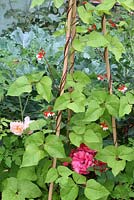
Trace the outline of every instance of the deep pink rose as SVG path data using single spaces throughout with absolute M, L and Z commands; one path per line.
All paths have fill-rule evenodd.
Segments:
M 105 163 L 101 161 L 95 159 L 95 154 L 96 156 L 97 152 L 98 151 L 90 149 L 89 147 L 84 144 L 81 144 L 80 147 L 75 148 L 77 149 L 72 149 L 70 155 L 69 155 L 72 160 L 71 162 L 64 162 L 63 164 L 64 166 L 68 166 L 71 165 L 71 168 L 76 172 L 80 174 L 81 174 L 85 175 L 91 173 L 88 170 L 89 167 L 93 167 L 94 171 L 95 171 L 99 170 L 101 173 L 106 171 L 107 169 L 107 163 Z
M 70 156 L 72 159 L 71 165 L 73 170 L 80 174 L 89 174 L 89 171 L 87 171 L 88 168 L 94 165 L 94 157 L 96 153 L 96 151 L 92 150 L 84 144 L 81 144 L 80 147 L 77 148 L 72 150 L 70 154 Z

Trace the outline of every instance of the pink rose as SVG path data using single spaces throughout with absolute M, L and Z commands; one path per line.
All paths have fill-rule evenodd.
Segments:
M 20 135 L 18 136 L 22 135 L 22 134 L 24 130 L 24 126 L 23 122 L 19 121 L 15 121 L 17 122 L 10 122 L 10 131 L 16 135 Z
M 24 122 L 20 121 L 10 122 L 10 130 L 13 134 L 18 135 L 19 135 L 19 136 L 23 134 L 24 130 L 27 130 L 25 129 L 29 128 L 29 124 L 33 121 L 29 119 L 31 118 L 28 116 L 24 118 Z M 29 131 L 28 134 L 31 134 L 32 132 L 33 131 Z
M 24 129 L 25 131 L 28 127 L 29 128 L 30 123 L 34 122 L 33 121 L 32 119 L 31 121 L 29 116 L 26 116 L 24 119 Z M 32 131 L 28 131 L 28 134 L 32 134 L 34 132 Z
M 88 174 L 91 172 L 87 171 L 89 167 L 93 166 L 94 164 L 94 157 L 96 153 L 96 151 L 92 150 L 84 144 L 81 144 L 80 147 L 76 148 L 75 150 L 73 149 L 70 155 L 70 156 L 72 159 L 71 165 L 74 171 L 75 171 L 80 174 Z
M 90 173 L 88 170 L 89 167 L 93 167 L 94 171 L 99 170 L 101 173 L 106 171 L 107 169 L 107 163 L 105 163 L 101 161 L 95 159 L 95 154 L 96 156 L 97 152 L 98 151 L 90 149 L 89 147 L 84 144 L 81 144 L 80 147 L 75 148 L 77 149 L 72 149 L 70 155 L 69 155 L 72 159 L 72 161 L 70 162 L 64 162 L 63 164 L 64 166 L 68 166 L 71 165 L 71 168 L 76 172 L 80 174 L 86 175 Z

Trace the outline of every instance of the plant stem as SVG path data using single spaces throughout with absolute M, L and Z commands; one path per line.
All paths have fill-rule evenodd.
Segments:
M 69 71 L 71 75 L 73 74 L 74 70 L 74 65 L 75 55 L 75 51 L 73 47 L 72 48 L 72 43 L 75 37 L 76 33 L 76 0 L 73 1 L 72 10 L 72 14 L 71 29 L 71 49 L 70 62 L 70 66 Z M 69 135 L 69 125 L 72 114 L 72 110 L 68 109 L 68 113 L 67 126 L 67 138 Z M 71 88 L 67 89 L 70 91 L 68 92 L 72 92 L 73 89 Z
M 26 99 L 26 100 L 22 113 L 23 111 L 23 117 L 24 115 L 24 114 L 26 107 L 27 106 L 30 94 L 29 94 Z
M 19 95 L 19 101 L 21 114 L 21 119 L 23 122 L 23 110 L 21 98 Z
M 12 11 L 13 13 L 14 11 L 14 9 L 13 9 L 11 0 L 9 0 L 9 4 L 10 8 Z
M 48 67 L 48 69 L 50 76 L 54 82 L 54 78 L 52 73 L 51 68 L 46 58 L 44 57 L 46 63 Z
M 133 42 L 133 40 L 130 30 L 129 33 L 130 39 L 129 39 L 132 52 L 134 58 L 134 46 L 132 40 Z M 132 57 L 132 59 L 133 59 L 133 58 Z
M 73 1 L 72 10 L 72 16 L 71 29 L 72 27 L 71 34 L 71 46 L 72 44 L 72 43 L 75 37 L 76 33 L 76 0 Z M 71 74 L 74 72 L 74 65 L 75 51 L 73 47 L 72 47 L 71 51 L 70 60 L 70 69 L 69 70 Z
M 64 92 L 64 88 L 66 81 L 67 74 L 68 70 L 68 57 L 70 45 L 71 33 L 71 26 L 72 10 L 74 0 L 70 0 L 69 3 L 68 13 L 67 20 L 67 25 L 66 38 L 66 42 L 64 50 L 64 63 L 62 75 L 61 79 L 60 88 L 60 97 Z M 62 111 L 59 111 L 57 116 L 56 125 L 56 136 L 59 137 L 60 135 L 61 121 L 62 115 Z M 53 182 L 51 183 L 50 183 L 48 196 L 48 200 L 52 200 L 54 184 Z M 52 168 L 56 168 L 56 164 L 57 160 L 55 157 L 53 160 Z
M 110 94 L 112 94 L 112 81 L 111 72 L 109 60 L 109 56 L 108 47 L 105 47 L 104 52 L 104 59 L 106 64 L 106 68 L 108 83 L 108 89 Z M 117 140 L 117 134 L 116 125 L 116 121 L 115 117 L 112 116 L 112 123 L 113 139 L 114 144 L 117 148 L 118 145 Z M 106 25 L 106 20 L 105 13 L 102 18 L 102 31 L 105 36 L 107 34 Z
M 52 200 L 53 191 L 54 183 L 52 183 L 54 182 L 50 183 L 49 189 L 48 200 Z M 56 168 L 56 164 L 57 160 L 55 157 L 53 160 L 52 168 Z

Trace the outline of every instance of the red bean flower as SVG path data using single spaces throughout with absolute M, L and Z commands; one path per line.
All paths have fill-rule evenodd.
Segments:
M 94 24 L 87 29 L 87 30 L 89 33 L 97 29 L 96 25 Z
M 97 79 L 101 81 L 103 81 L 105 79 L 103 75 L 99 74 L 98 76 L 97 74 Z
M 128 88 L 124 85 L 120 85 L 118 88 L 118 92 L 119 91 L 123 93 L 125 93 L 126 92 Z
M 105 131 L 109 129 L 107 124 L 105 122 L 101 122 L 100 125 L 101 128 Z
M 36 56 L 37 60 L 42 60 L 46 53 L 45 52 L 42 48 L 40 51 Z
M 116 23 L 114 23 L 110 18 L 108 21 L 111 26 L 111 27 L 116 28 L 117 27 Z
M 55 113 L 53 112 L 48 111 L 44 111 L 43 113 L 45 118 L 46 118 L 46 119 L 55 115 Z
M 95 24 L 92 25 L 92 30 L 96 30 L 96 28 L 97 28 Z
M 102 74 L 98 74 L 97 77 L 98 80 L 103 81 L 107 78 L 107 74 L 101 75 Z

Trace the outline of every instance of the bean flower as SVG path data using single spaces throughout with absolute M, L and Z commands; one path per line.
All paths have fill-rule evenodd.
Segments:
M 36 56 L 37 60 L 42 60 L 46 53 L 45 52 L 42 48 L 40 51 Z
M 117 27 L 116 23 L 114 23 L 110 18 L 108 21 L 111 26 L 111 27 L 116 28 Z
M 92 26 L 88 28 L 88 32 L 92 32 L 93 31 L 97 29 L 95 28 L 97 28 L 95 24 L 92 25 Z
M 103 81 L 107 78 L 107 74 L 101 75 L 102 74 L 98 74 L 97 77 L 98 80 Z
M 43 112 L 45 119 L 46 117 L 46 119 L 55 115 L 55 113 L 50 111 L 45 111 Z
M 100 125 L 101 128 L 105 131 L 109 129 L 107 124 L 105 122 L 101 122 Z
M 126 92 L 128 88 L 124 85 L 120 85 L 118 88 L 118 92 L 119 91 L 123 93 L 125 93 Z

